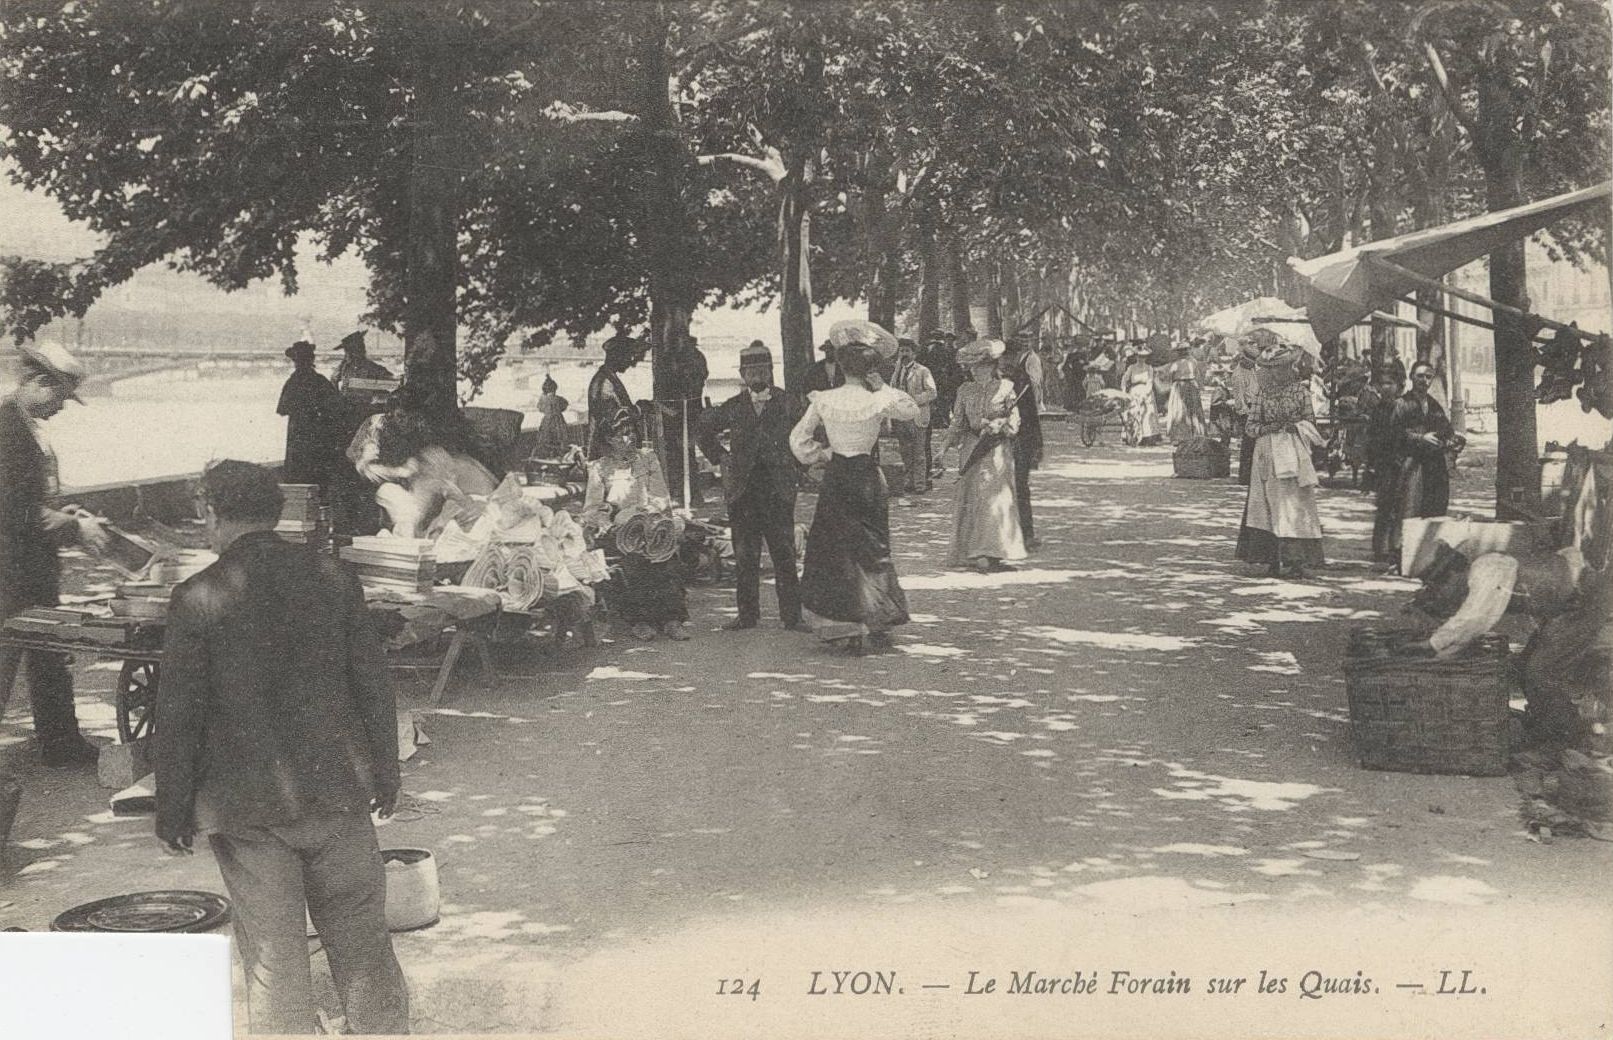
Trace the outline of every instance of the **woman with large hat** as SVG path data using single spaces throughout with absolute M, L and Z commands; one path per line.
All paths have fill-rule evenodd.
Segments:
M 826 466 L 806 544 L 801 589 L 803 606 L 825 622 L 816 629 L 821 638 L 861 650 L 865 636 L 878 645 L 889 644 L 889 629 L 908 621 L 907 604 L 891 560 L 886 481 L 872 453 L 885 420 L 915 422 L 920 408 L 909 395 L 886 385 L 878 368 L 896 354 L 897 341 L 889 332 L 869 322 L 840 322 L 831 329 L 830 338 L 846 380 L 844 386 L 812 392 L 807 410 L 790 434 L 791 449 L 800 463 Z M 819 429 L 827 434 L 827 449 L 817 439 Z
M 1255 438 L 1248 495 L 1236 551 L 1238 560 L 1267 566 L 1271 575 L 1303 576 L 1306 567 L 1324 563 L 1322 534 L 1315 494 L 1319 481 L 1311 457 L 1311 448 L 1322 441 L 1313 421 L 1314 411 L 1308 381 L 1310 358 L 1298 348 L 1280 341 L 1267 330 L 1257 330 L 1253 335 L 1262 348 L 1257 366 L 1257 388 L 1247 420 L 1247 435 Z
M 613 577 L 605 595 L 611 619 L 631 625 L 634 638 L 647 641 L 659 634 L 678 641 L 691 638 L 684 627 L 688 619 L 683 568 L 676 551 L 682 539 L 682 521 L 669 512 L 671 500 L 662 468 L 655 451 L 640 446 L 637 414 L 626 408 L 617 411 L 607 426 L 602 426 L 601 456 L 588 464 L 588 483 L 580 519 L 584 527 L 594 533 L 602 547 L 615 549 L 621 555 L 620 574 Z
M 999 568 L 1003 561 L 1025 559 L 1027 552 L 1021 528 L 1015 491 L 1015 458 L 1012 443 L 1019 430 L 1020 419 L 1012 382 L 998 374 L 997 361 L 1005 351 L 1001 341 L 989 339 L 970 343 L 958 351 L 958 361 L 969 372 L 971 380 L 958 389 L 951 426 L 942 453 L 954 446 L 959 448 L 959 477 L 955 493 L 951 563 L 955 566 L 972 566 L 983 574 Z

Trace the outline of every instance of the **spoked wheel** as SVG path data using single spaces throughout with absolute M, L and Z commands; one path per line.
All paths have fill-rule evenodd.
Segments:
M 1081 441 L 1084 447 L 1092 447 L 1098 442 L 1100 430 L 1100 425 L 1097 421 L 1086 420 L 1081 424 Z
M 154 731 L 156 714 L 159 667 L 157 663 L 146 661 L 125 661 L 120 671 L 116 692 L 116 720 L 121 743 L 129 743 Z

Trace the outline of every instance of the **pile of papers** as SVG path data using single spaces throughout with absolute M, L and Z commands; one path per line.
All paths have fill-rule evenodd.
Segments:
M 426 591 L 432 587 L 436 578 L 436 559 L 433 540 L 380 536 L 360 536 L 352 539 L 352 545 L 339 549 L 339 557 L 353 567 L 363 585 L 370 587 L 412 592 Z
M 319 486 L 310 484 L 281 484 L 280 488 L 284 502 L 279 521 L 274 531 L 287 542 L 310 545 L 321 551 L 329 551 L 331 530 L 329 506 L 322 504 Z

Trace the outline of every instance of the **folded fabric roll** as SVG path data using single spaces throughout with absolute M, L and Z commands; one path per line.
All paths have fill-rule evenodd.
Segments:
M 643 553 L 649 532 L 648 525 L 650 521 L 649 514 L 635 514 L 615 528 L 616 543 L 619 550 L 625 553 Z
M 684 525 L 682 519 L 673 516 L 659 515 L 649 522 L 643 549 L 644 555 L 652 562 L 658 563 L 666 561 L 676 554 L 682 540 Z
M 461 580 L 460 584 L 470 587 L 492 589 L 501 589 L 505 583 L 507 553 L 503 547 L 495 542 L 484 546 Z
M 506 609 L 514 611 L 527 611 L 540 600 L 544 593 L 547 575 L 537 558 L 537 553 L 532 545 L 515 547 L 506 560 L 503 600 Z

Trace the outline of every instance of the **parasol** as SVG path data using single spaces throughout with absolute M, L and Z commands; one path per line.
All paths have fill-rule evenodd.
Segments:
M 1289 265 L 1309 287 L 1308 314 L 1316 336 L 1324 340 L 1339 334 L 1375 310 L 1393 307 L 1397 299 L 1513 241 L 1527 236 L 1564 217 L 1595 208 L 1609 197 L 1613 180 L 1593 187 L 1538 202 L 1362 245 L 1310 260 L 1290 258 Z
M 1266 329 L 1283 341 L 1298 347 L 1317 358 L 1321 356 L 1321 344 L 1309 325 L 1307 311 L 1293 307 L 1275 297 L 1260 297 L 1245 303 L 1213 313 L 1195 323 L 1196 328 L 1230 339 L 1239 339 L 1258 329 Z
M 864 320 L 846 320 L 835 323 L 829 330 L 829 341 L 837 348 L 852 345 L 862 345 L 872 347 L 884 361 L 893 360 L 898 352 L 898 342 L 895 336 L 878 324 Z

